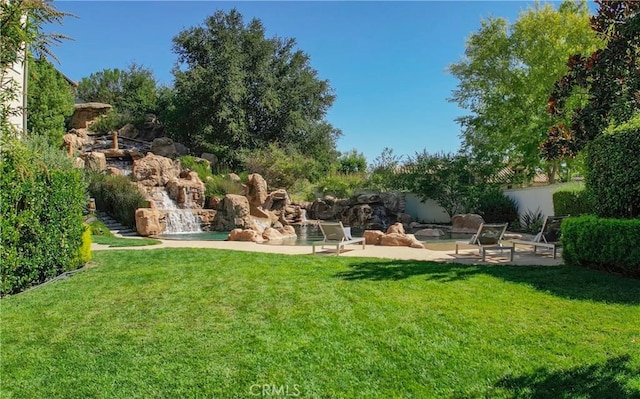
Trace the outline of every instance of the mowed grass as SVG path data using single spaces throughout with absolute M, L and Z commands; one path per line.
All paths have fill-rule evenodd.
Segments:
M 95 251 L 93 267 L 70 277 L 0 301 L 2 312 L 0 390 L 2 398 L 238 398 L 265 397 L 356 398 L 640 398 L 640 281 L 571 267 L 467 266 L 426 262 L 319 256 L 295 256 L 201 249 L 156 249 L 140 251 Z

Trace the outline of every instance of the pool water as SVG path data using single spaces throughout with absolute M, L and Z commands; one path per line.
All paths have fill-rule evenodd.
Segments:
M 322 233 L 317 225 L 306 225 L 302 226 L 294 226 L 297 236 L 297 238 L 272 241 L 267 241 L 262 244 L 269 245 L 310 245 L 314 241 L 319 241 L 323 239 Z M 175 240 L 193 240 L 216 241 L 223 241 L 227 239 L 229 232 L 218 232 L 210 231 L 208 232 L 171 234 L 161 235 L 157 238 Z
M 313 224 L 301 226 L 294 226 L 298 238 L 272 241 L 265 241 L 263 245 L 289 245 L 296 246 L 311 245 L 312 241 L 322 241 L 323 237 L 318 225 Z M 227 239 L 229 232 L 222 232 L 208 231 L 210 232 L 170 234 L 158 236 L 157 238 L 175 240 L 193 240 L 216 241 L 224 241 Z M 440 237 L 430 237 L 418 236 L 417 239 L 423 243 L 453 243 L 457 240 L 469 240 L 472 234 L 448 234 Z M 354 229 L 353 234 L 354 237 L 362 237 L 363 231 Z

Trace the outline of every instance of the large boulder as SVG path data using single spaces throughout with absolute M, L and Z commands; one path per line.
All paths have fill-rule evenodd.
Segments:
M 105 154 L 100 152 L 91 152 L 84 155 L 85 165 L 85 169 L 95 172 L 101 172 L 106 170 L 107 166 Z
M 385 233 L 379 230 L 365 230 L 363 234 L 363 236 L 365 239 L 365 244 L 372 245 L 379 245 L 380 243 L 381 237 L 385 235 Z
M 124 125 L 123 127 L 118 130 L 117 135 L 119 137 L 132 139 L 136 139 L 139 135 L 139 131 L 136 129 L 134 125 L 129 123 L 129 124 Z
M 260 243 L 264 242 L 264 240 L 260 234 L 257 231 L 249 229 L 243 229 L 237 228 L 239 229 L 233 229 L 230 233 L 228 237 L 228 241 L 246 241 Z
M 177 150 L 175 144 L 173 140 L 167 137 L 161 137 L 153 140 L 151 147 L 151 152 L 160 156 L 167 157 L 173 157 L 177 155 Z
M 262 207 L 266 200 L 268 196 L 268 188 L 267 183 L 263 177 L 259 174 L 255 173 L 249 175 L 247 179 L 247 197 L 251 205 L 257 207 Z
M 451 219 L 452 226 L 451 231 L 453 233 L 476 233 L 481 224 L 485 222 L 481 215 L 473 214 L 457 214 L 459 215 L 454 215 Z
M 385 234 L 380 237 L 380 245 L 387 246 L 407 246 L 413 248 L 419 248 L 424 249 L 424 245 L 416 239 L 414 235 L 410 234 L 391 233 L 389 234 Z
M 181 178 L 171 179 L 166 185 L 166 189 L 170 198 L 173 199 L 180 208 L 193 209 L 198 209 L 203 208 L 205 199 L 205 186 L 198 176 L 196 172 L 188 172 Z
M 74 104 L 74 112 L 70 120 L 69 125 L 70 128 L 81 129 L 86 129 L 94 123 L 97 119 L 111 110 L 112 106 L 108 104 L 93 102 L 88 103 Z
M 138 208 L 135 213 L 136 231 L 142 236 L 149 236 L 161 234 L 165 228 L 161 222 L 162 217 L 162 213 L 159 209 L 143 208 Z
M 245 228 L 251 225 L 250 207 L 247 198 L 243 196 L 231 194 L 226 194 L 218 206 L 218 211 L 214 220 L 213 229 L 217 231 L 229 231 L 238 228 Z
M 391 234 L 395 233 L 403 235 L 405 235 L 405 230 L 403 224 L 399 222 L 397 222 L 387 228 L 386 234 Z
M 170 181 L 179 177 L 180 171 L 180 165 L 179 161 L 175 161 L 165 157 L 151 153 L 147 153 L 145 157 L 140 159 L 134 160 L 132 170 L 132 176 L 133 180 L 138 182 L 143 185 L 151 187 L 158 186 L 164 186 Z

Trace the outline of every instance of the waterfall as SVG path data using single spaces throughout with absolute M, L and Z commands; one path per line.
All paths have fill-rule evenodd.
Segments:
M 159 195 L 156 201 L 157 207 L 161 210 L 166 211 L 166 228 L 164 232 L 166 234 L 195 233 L 201 232 L 200 221 L 193 209 L 180 209 L 170 197 L 164 189 L 158 191 Z
M 304 209 L 300 209 L 300 223 L 301 225 L 305 225 L 309 222 L 308 221 L 306 214 L 306 210 Z

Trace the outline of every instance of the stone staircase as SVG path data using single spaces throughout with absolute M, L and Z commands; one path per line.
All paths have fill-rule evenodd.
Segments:
M 107 214 L 106 212 L 99 211 L 96 212 L 96 216 L 114 235 L 119 236 L 124 236 L 128 237 L 139 236 L 137 232 L 129 228 L 124 226 L 120 223 Z

